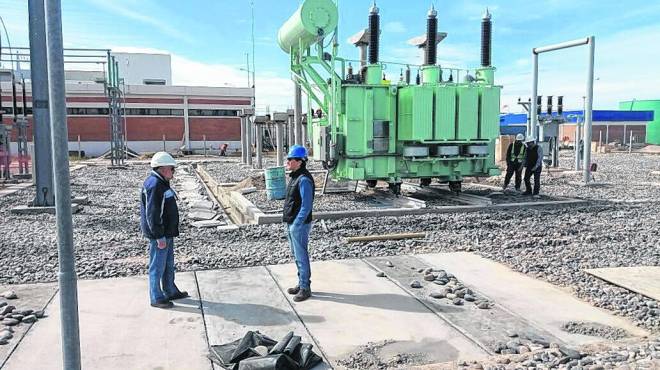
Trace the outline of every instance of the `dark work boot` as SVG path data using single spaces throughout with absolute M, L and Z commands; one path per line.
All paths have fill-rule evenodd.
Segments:
M 151 304 L 152 307 L 166 309 L 172 308 L 174 306 L 173 303 L 168 300 L 162 300 Z
M 306 300 L 311 297 L 311 290 L 307 289 L 300 289 L 298 293 L 293 297 L 293 300 L 296 302 L 300 302 Z
M 297 284 L 295 287 L 289 288 L 287 289 L 287 293 L 293 295 L 297 295 L 300 290 L 300 288 Z
M 168 297 L 169 300 L 176 300 L 190 297 L 189 293 L 185 291 L 181 291 L 179 292 L 178 292 L 172 296 Z

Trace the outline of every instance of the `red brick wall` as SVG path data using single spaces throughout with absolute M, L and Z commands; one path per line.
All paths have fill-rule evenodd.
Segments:
M 184 121 L 183 117 L 127 117 L 127 139 L 130 141 L 158 141 L 162 140 L 162 136 L 166 134 L 166 140 L 171 141 L 178 140 L 182 140 L 184 132 Z
M 211 141 L 211 140 L 218 141 L 224 140 L 229 141 L 235 141 L 240 140 L 240 118 L 236 117 L 210 118 L 196 118 L 190 117 L 189 120 L 190 136 L 190 140 L 195 141 L 199 141 L 203 140 L 203 135 L 206 135 L 206 140 Z

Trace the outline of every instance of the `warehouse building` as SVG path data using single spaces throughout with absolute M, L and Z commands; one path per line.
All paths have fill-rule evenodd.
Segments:
M 167 54 L 113 53 L 119 63 L 119 74 L 124 81 L 122 102 L 125 137 L 128 148 L 138 152 L 151 152 L 161 150 L 175 150 L 179 148 L 200 149 L 205 145 L 215 148 L 224 143 L 228 143 L 230 148 L 240 148 L 240 123 L 239 112 L 253 105 L 254 89 L 245 87 L 220 87 L 178 86 L 172 85 L 171 59 Z M 74 152 L 80 148 L 88 156 L 97 156 L 109 151 L 111 133 L 108 100 L 105 94 L 103 71 L 66 71 L 66 81 L 69 141 L 69 149 Z M 9 70 L 2 74 L 2 107 L 4 111 L 3 123 L 9 124 L 13 121 L 12 90 Z M 17 71 L 17 76 L 24 75 L 26 82 L 28 125 L 28 140 L 32 142 L 31 89 L 28 71 Z M 17 113 L 22 114 L 23 108 L 21 99 L 22 87 L 18 85 Z M 11 140 L 16 142 L 16 129 Z

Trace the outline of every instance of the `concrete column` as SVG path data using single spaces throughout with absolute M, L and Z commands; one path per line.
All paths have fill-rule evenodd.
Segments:
M 299 145 L 303 145 L 302 120 L 302 93 L 300 85 L 297 83 L 295 83 L 294 108 L 294 144 Z
M 276 148 L 277 166 L 283 166 L 284 162 L 284 151 L 283 142 L 284 130 L 283 123 L 278 122 L 277 124 L 276 122 Z
M 295 141 L 294 118 L 294 110 L 291 109 L 287 111 L 288 115 L 287 126 L 287 145 L 288 147 L 292 146 Z
M 246 148 L 247 164 L 252 167 L 252 139 L 253 125 L 250 119 L 250 117 L 246 117 Z
M 29 0 L 28 4 L 29 14 L 30 69 L 31 77 L 31 87 L 33 115 L 34 155 L 33 162 L 33 174 L 35 178 L 36 194 L 33 205 L 38 206 L 53 206 L 55 203 L 53 185 L 53 175 L 50 120 L 49 115 L 48 81 L 44 0 Z
M 264 125 L 262 124 L 255 125 L 256 135 L 256 164 L 255 168 L 259 169 L 263 169 L 263 137 Z
M 245 143 L 246 139 L 246 132 L 245 125 L 246 117 L 241 116 L 240 119 L 241 139 L 241 162 L 242 164 L 246 164 L 247 160 L 246 159 L 246 147 Z
M 188 98 L 186 94 L 183 99 L 184 99 L 184 145 L 186 150 L 191 150 L 190 137 L 189 119 L 188 106 L 189 108 L 188 102 Z

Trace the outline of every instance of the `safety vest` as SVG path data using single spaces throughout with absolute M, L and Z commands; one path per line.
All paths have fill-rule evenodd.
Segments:
M 517 160 L 521 163 L 525 158 L 526 152 L 526 148 L 524 144 L 523 143 L 520 152 L 516 156 L 514 152 L 515 150 L 515 142 L 514 144 L 510 144 L 512 145 L 510 157 L 511 162 L 513 162 Z

